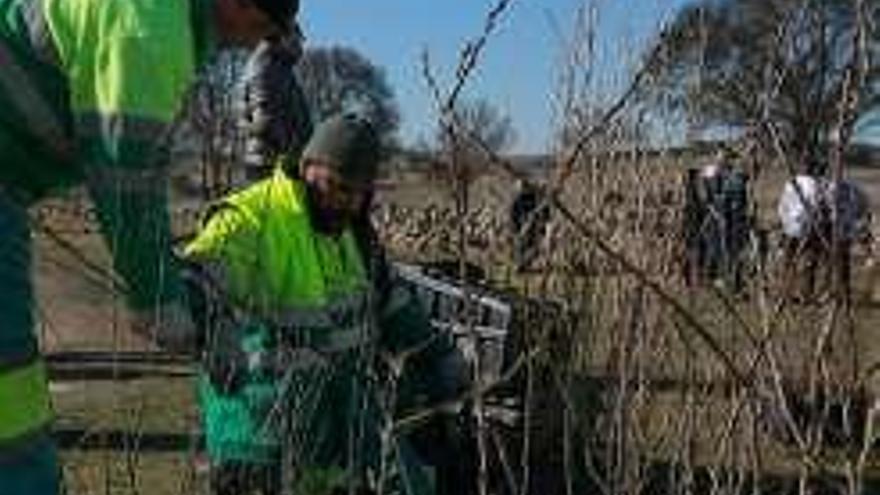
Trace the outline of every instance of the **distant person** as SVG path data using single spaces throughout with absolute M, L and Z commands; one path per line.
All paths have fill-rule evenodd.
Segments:
M 843 292 L 843 296 L 847 301 L 851 300 L 852 284 L 852 255 L 856 244 L 860 242 L 870 243 L 870 236 L 871 218 L 868 197 L 861 186 L 853 180 L 845 179 L 839 181 L 830 181 L 826 184 L 825 193 L 826 200 L 829 205 L 836 205 L 829 208 L 832 217 L 830 237 L 832 241 L 829 245 L 831 249 L 831 264 L 835 269 L 839 286 Z M 834 228 L 834 218 L 836 210 L 837 233 Z M 838 248 L 834 249 L 835 238 L 838 243 Z
M 684 197 L 682 215 L 682 235 L 685 254 L 683 261 L 683 279 L 688 287 L 695 287 L 701 282 L 703 269 L 705 262 L 705 251 L 701 233 L 707 212 L 703 197 L 700 191 L 700 170 L 692 167 L 686 170 L 684 178 Z
M 702 167 L 700 171 L 699 191 L 705 211 L 700 233 L 703 255 L 703 263 L 701 267 L 702 277 L 714 280 L 719 274 L 723 253 L 722 196 L 722 186 L 728 170 L 728 166 L 723 156 L 719 156 L 716 160 Z
M 777 207 L 777 212 L 782 229 L 782 244 L 784 263 L 783 273 L 787 284 L 794 284 L 798 286 L 799 297 L 812 296 L 815 283 L 815 272 L 821 257 L 822 247 L 822 231 L 826 230 L 825 219 L 828 213 L 821 210 L 825 207 L 821 201 L 819 179 L 811 175 L 801 174 L 785 182 Z
M 804 174 L 795 177 L 785 183 L 778 204 L 777 211 L 783 232 L 783 248 L 786 267 L 784 271 L 788 280 L 798 281 L 800 297 L 806 300 L 814 298 L 816 294 L 817 272 L 821 267 L 826 266 L 826 276 L 822 279 L 826 285 L 832 283 L 831 273 L 838 273 L 845 297 L 849 298 L 851 287 L 851 255 L 853 244 L 868 234 L 870 223 L 867 196 L 857 184 L 847 179 L 837 183 L 816 175 Z M 834 227 L 835 209 L 839 235 L 835 236 Z M 836 236 L 840 243 L 835 255 L 834 242 Z
M 288 32 L 299 7 L 297 0 L 0 0 L 0 245 L 0 492 L 4 495 L 55 495 L 59 489 L 59 468 L 51 435 L 51 410 L 46 371 L 34 331 L 34 294 L 31 280 L 32 226 L 26 210 L 39 201 L 84 183 L 93 201 L 114 266 L 125 282 L 122 291 L 135 329 L 166 347 L 185 349 L 194 341 L 194 327 L 186 311 L 178 268 L 171 257 L 166 175 L 174 121 L 180 116 L 197 71 L 221 45 L 251 47 L 263 38 Z
M 722 274 L 729 284 L 729 288 L 735 292 L 739 292 L 744 287 L 744 257 L 749 244 L 752 226 L 749 211 L 749 179 L 746 173 L 737 168 L 730 168 L 724 178 L 721 193 L 722 249 L 723 256 L 722 265 Z
M 535 185 L 525 180 L 520 180 L 517 187 L 518 191 L 510 207 L 510 221 L 513 232 L 514 263 L 518 271 L 524 271 L 529 269 L 539 254 L 541 241 L 545 234 L 551 211 L 546 191 L 540 186 Z
M 696 181 L 695 190 L 686 194 L 693 196 L 690 200 L 695 211 L 689 215 L 701 220 L 697 235 L 699 245 L 697 253 L 699 279 L 708 280 L 723 279 L 732 291 L 739 291 L 743 285 L 743 258 L 750 234 L 748 178 L 745 173 L 734 166 L 729 152 L 720 152 L 715 161 L 701 168 L 698 179 L 690 178 L 689 181 Z

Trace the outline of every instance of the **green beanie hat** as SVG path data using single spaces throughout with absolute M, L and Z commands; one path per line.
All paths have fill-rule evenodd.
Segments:
M 312 135 L 302 154 L 302 165 L 306 164 L 310 160 L 320 161 L 333 168 L 339 173 L 342 179 L 349 183 L 367 185 L 375 180 L 380 159 L 380 142 L 373 126 L 365 119 L 353 114 L 344 114 L 331 117 L 321 123 Z

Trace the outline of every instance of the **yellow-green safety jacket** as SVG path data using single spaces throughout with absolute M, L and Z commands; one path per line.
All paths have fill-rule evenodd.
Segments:
M 85 181 L 114 257 L 114 266 L 127 283 L 126 299 L 134 309 L 149 309 L 176 300 L 180 291 L 171 257 L 165 182 L 161 168 L 167 157 L 162 145 L 199 67 L 213 46 L 211 0 L 0 0 L 0 193 L 23 208 L 52 193 Z M 5 300 L 0 306 L 0 449 L 44 430 L 50 418 L 44 366 L 40 361 L 30 315 L 34 303 L 28 278 L 0 276 L 0 293 Z M 0 235 L 18 235 L 22 243 L 29 242 L 28 227 Z M 6 253 L 0 253 L 3 263 L 30 263 Z M 28 267 L 18 267 L 15 273 L 27 273 Z
M 388 399 L 388 382 L 377 378 L 379 354 L 396 355 L 406 350 L 417 350 L 406 366 L 400 388 L 432 400 L 443 400 L 460 392 L 460 385 L 444 367 L 460 362 L 450 336 L 435 335 L 415 294 L 392 281 L 384 294 L 378 294 L 371 271 L 371 253 L 363 253 L 350 229 L 336 237 L 323 235 L 311 227 L 304 183 L 291 179 L 279 168 L 273 176 L 227 198 L 208 220 L 202 232 L 186 249 L 187 257 L 211 267 L 209 271 L 224 282 L 226 300 L 242 316 L 238 328 L 221 328 L 221 332 L 237 332 L 235 342 L 248 358 L 247 375 L 239 387 L 227 391 L 204 375 L 199 386 L 209 455 L 216 461 L 271 461 L 277 453 L 281 425 L 290 420 L 291 440 L 300 465 L 342 468 L 343 472 L 359 472 L 375 462 L 378 451 L 378 400 Z M 279 348 L 284 341 L 291 351 L 281 373 L 274 373 L 251 362 Z M 230 339 L 215 335 L 209 340 L 208 353 L 217 352 Z

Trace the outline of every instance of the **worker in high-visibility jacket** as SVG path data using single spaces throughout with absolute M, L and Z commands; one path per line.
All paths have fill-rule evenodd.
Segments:
M 199 316 L 208 336 L 200 394 L 207 449 L 213 468 L 215 494 L 248 493 L 245 489 L 260 489 L 264 493 L 278 493 L 283 478 L 292 480 L 294 493 L 338 492 L 353 483 L 360 490 L 378 490 L 382 452 L 379 435 L 384 411 L 392 415 L 405 407 L 394 397 L 425 398 L 425 404 L 454 403 L 467 385 L 468 368 L 449 335 L 434 333 L 416 295 L 392 276 L 371 232 L 367 215 L 379 158 L 379 141 L 371 125 L 359 117 L 348 115 L 329 118 L 318 127 L 304 149 L 295 178 L 280 165 L 270 177 L 228 197 L 213 209 L 200 234 L 185 248 L 186 258 L 198 266 L 202 278 Z M 415 456 L 406 441 L 395 435 L 385 445 L 399 462 L 394 462 L 407 494 L 431 487 L 422 469 L 404 469 Z M 282 478 L 285 469 L 294 475 Z
M 197 69 L 220 44 L 251 46 L 264 37 L 290 31 L 298 0 L 122 0 L 0 0 L 0 257 L 0 492 L 4 495 L 52 495 L 59 491 L 58 465 L 48 431 L 51 415 L 46 377 L 34 332 L 33 299 L 30 277 L 32 227 L 26 209 L 41 199 L 84 182 L 96 207 L 103 232 L 118 271 L 126 282 L 124 291 L 134 327 L 170 346 L 186 345 L 194 328 L 181 300 L 182 288 L 170 255 L 164 169 L 175 117 L 180 113 Z

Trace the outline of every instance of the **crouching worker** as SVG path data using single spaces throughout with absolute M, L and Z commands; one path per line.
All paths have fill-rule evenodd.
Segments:
M 215 494 L 276 493 L 285 488 L 297 493 L 369 493 L 393 490 L 420 494 L 432 489 L 430 470 L 419 467 L 413 449 L 398 435 L 380 437 L 398 391 L 415 390 L 437 404 L 460 396 L 466 386 L 467 369 L 451 338 L 433 332 L 414 293 L 395 283 L 369 225 L 368 212 L 379 159 L 379 142 L 371 125 L 356 116 L 333 117 L 321 124 L 304 149 L 297 172 L 278 167 L 272 176 L 226 198 L 207 219 L 202 231 L 185 249 L 186 258 L 200 269 L 199 319 L 208 335 L 199 392 Z M 400 382 L 391 379 L 391 368 L 403 370 Z M 405 362 L 404 366 L 388 366 L 388 362 Z M 405 354 L 408 359 L 382 359 Z

